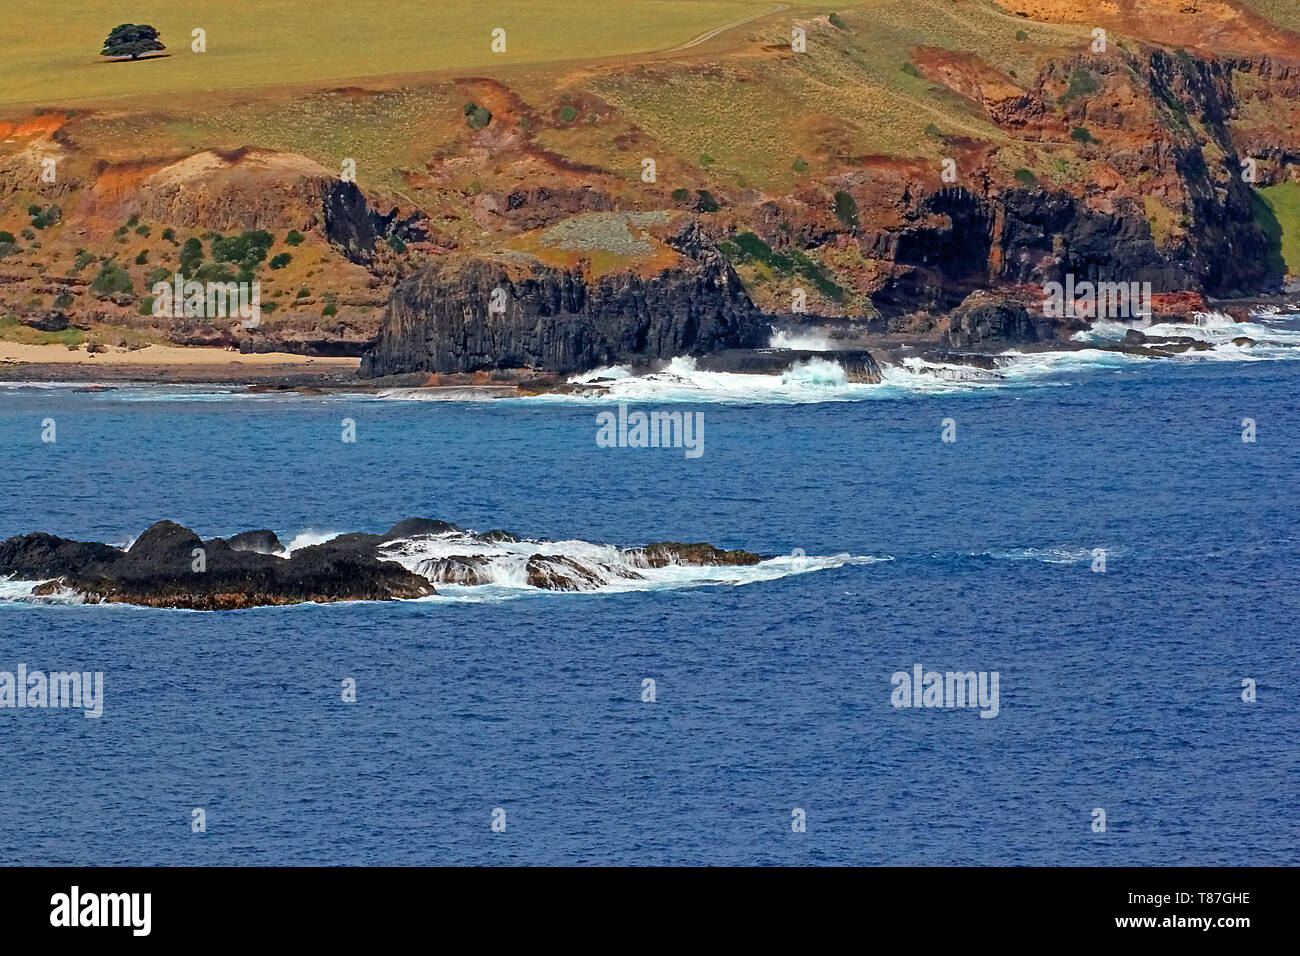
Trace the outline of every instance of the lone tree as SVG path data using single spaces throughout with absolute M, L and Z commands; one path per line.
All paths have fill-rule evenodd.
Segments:
M 157 29 L 151 25 L 121 24 L 113 29 L 105 40 L 101 56 L 118 57 L 128 56 L 133 60 L 138 59 L 144 53 L 164 50 L 166 46 L 160 41 Z

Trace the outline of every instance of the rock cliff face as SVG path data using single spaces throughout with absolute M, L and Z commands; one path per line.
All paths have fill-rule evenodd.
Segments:
M 635 268 L 619 269 L 594 278 L 580 265 L 566 268 L 530 261 L 521 269 L 508 259 L 434 264 L 395 288 L 376 346 L 363 357 L 361 375 L 372 377 L 419 371 L 451 373 L 520 368 L 563 374 L 614 364 L 644 362 L 735 347 L 750 348 L 764 344 L 768 329 L 727 259 L 691 224 L 668 243 L 679 254 L 677 263 L 647 276 Z

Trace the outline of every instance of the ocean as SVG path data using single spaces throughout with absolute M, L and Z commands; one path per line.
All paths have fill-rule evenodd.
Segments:
M 1300 420 L 1300 325 L 1275 319 L 1272 344 L 1214 350 L 1161 361 L 1092 350 L 1021 356 L 995 380 L 963 381 L 961 370 L 893 370 L 881 386 L 854 385 L 815 362 L 778 379 L 698 373 L 686 359 L 650 380 L 618 377 L 610 397 L 431 403 L 414 394 L 265 396 L 215 388 L 22 385 L 0 387 L 0 538 L 36 530 L 124 545 L 164 517 L 209 537 L 268 527 L 291 547 L 420 515 L 567 543 L 558 549 L 698 540 L 764 554 L 759 568 L 670 575 L 647 585 L 571 595 L 538 591 L 509 580 L 409 602 L 314 605 L 208 613 L 19 599 L 28 586 L 0 581 L 0 669 L 103 671 L 103 717 L 89 720 L 75 709 L 0 709 L 0 854 L 10 864 L 1294 864 L 1300 861 L 1300 705 L 1294 680 L 1300 631 Z M 597 415 L 621 402 L 634 409 L 701 412 L 703 450 L 597 446 Z M 969 707 L 895 707 L 895 676 L 922 670 L 998 674 L 997 716 Z

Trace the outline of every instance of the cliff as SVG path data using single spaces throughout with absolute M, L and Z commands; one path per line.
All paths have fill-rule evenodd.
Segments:
M 766 342 L 769 329 L 728 261 L 700 231 L 697 223 L 690 222 L 663 242 L 674 254 L 666 267 L 645 269 L 646 260 L 663 259 L 648 233 L 640 237 L 647 253 L 600 275 L 592 272 L 592 261 L 602 248 L 582 242 L 587 256 L 568 268 L 529 258 L 472 259 L 466 262 L 442 261 L 423 270 L 394 289 L 375 347 L 363 355 L 361 375 L 372 377 L 419 371 L 453 373 L 519 368 L 561 374 L 621 363 L 642 363 L 721 349 L 755 347 Z

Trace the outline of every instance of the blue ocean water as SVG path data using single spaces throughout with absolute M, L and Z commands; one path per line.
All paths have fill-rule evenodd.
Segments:
M 126 542 L 163 517 L 210 536 L 269 526 L 287 541 L 303 532 L 378 531 L 415 514 L 540 537 L 636 545 L 670 538 L 772 553 L 892 558 L 744 585 L 614 594 L 539 594 L 506 601 L 355 604 L 201 613 L 106 606 L 0 605 L 0 668 L 103 670 L 105 713 L 0 709 L 0 857 L 13 864 L 586 864 L 1293 864 L 1300 861 L 1300 705 L 1296 690 L 1300 549 L 1300 362 L 1150 362 L 1088 369 L 1022 387 L 921 391 L 862 402 L 681 405 L 704 413 L 706 454 L 689 460 L 679 450 L 597 448 L 594 405 L 552 402 L 443 403 L 37 388 L 0 390 L 0 538 L 39 529 L 75 538 Z M 1000 711 L 892 708 L 891 673 L 928 669 L 999 671 Z M 357 703 L 341 702 L 340 680 L 357 680 Z M 341 419 L 356 420 L 357 442 L 340 442 Z M 191 833 L 191 809 L 206 810 L 207 832 Z M 57 443 L 40 442 L 43 419 L 57 421 Z M 1242 679 L 1257 681 L 1258 701 L 1242 702 Z M 957 442 L 940 441 L 942 419 L 956 422 Z M 1242 442 L 1242 419 L 1256 421 L 1258 441 Z M 1106 572 L 1092 571 L 1092 548 L 1106 549 Z M 1107 832 L 1092 832 L 1093 808 L 1106 810 Z M 506 832 L 491 831 L 492 809 L 506 810 Z M 792 832 L 792 809 L 806 811 L 807 832 Z M 657 681 L 657 701 L 641 701 L 645 677 Z

